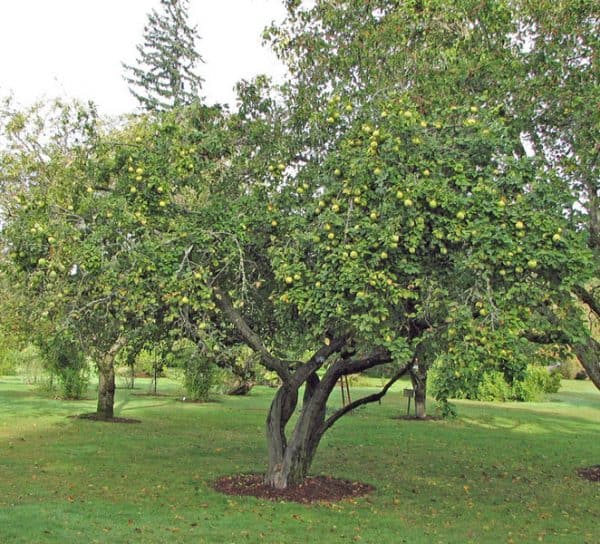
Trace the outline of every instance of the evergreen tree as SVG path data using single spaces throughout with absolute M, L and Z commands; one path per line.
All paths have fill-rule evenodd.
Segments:
M 147 111 L 157 111 L 188 104 L 198 99 L 203 80 L 195 71 L 197 64 L 204 61 L 196 49 L 196 41 L 200 39 L 196 27 L 191 27 L 188 20 L 188 0 L 160 0 L 161 12 L 153 9 L 148 16 L 148 21 L 144 29 L 143 42 L 137 46 L 138 56 L 136 65 L 122 64 L 126 71 L 125 79 L 129 85 L 130 92 L 135 96 L 142 108 Z

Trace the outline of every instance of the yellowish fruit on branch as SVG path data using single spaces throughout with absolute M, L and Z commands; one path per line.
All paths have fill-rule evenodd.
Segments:
M 528 260 L 527 265 L 529 269 L 536 269 L 538 265 L 538 264 L 537 260 L 533 259 L 529 259 L 531 260 Z
M 293 283 L 294 279 L 292 276 L 286 276 L 284 280 L 286 284 L 291 285 Z
M 516 221 L 515 223 L 515 227 L 517 230 L 521 230 L 525 228 L 525 226 L 523 222 L 521 221 Z
M 466 216 L 466 214 L 465 212 L 461 210 L 456 213 L 456 218 L 459 220 L 464 220 Z

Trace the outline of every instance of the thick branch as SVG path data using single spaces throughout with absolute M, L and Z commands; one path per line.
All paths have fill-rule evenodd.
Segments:
M 327 431 L 335 422 L 346 414 L 360 406 L 379 401 L 384 397 L 394 383 L 404 375 L 410 368 L 413 364 L 415 360 L 412 360 L 400 369 L 385 385 L 379 392 L 353 401 L 337 411 L 325 421 L 319 431 L 321 435 Z
M 554 331 L 542 332 L 526 331 L 522 336 L 532 343 L 543 344 L 570 344 L 571 341 L 564 331 L 560 330 L 552 330 Z
M 300 366 L 294 374 L 293 378 L 296 385 L 299 386 L 307 380 L 311 374 L 321 367 L 330 356 L 342 350 L 350 337 L 350 334 L 346 333 L 339 337 L 331 340 L 328 345 L 324 345 L 304 364 Z
M 289 370 L 285 362 L 272 355 L 263 344 L 260 338 L 251 328 L 240 313 L 234 307 L 228 295 L 217 286 L 214 286 L 215 302 L 230 321 L 236 328 L 248 346 L 259 354 L 265 367 L 277 373 L 280 378 L 285 382 L 289 382 L 290 378 Z
M 389 351 L 382 349 L 370 355 L 360 359 L 351 360 L 342 364 L 340 376 L 359 373 L 381 364 L 387 363 L 393 361 Z
M 591 309 L 598 318 L 600 318 L 600 303 L 593 294 L 584 287 L 580 285 L 573 286 L 573 292 Z

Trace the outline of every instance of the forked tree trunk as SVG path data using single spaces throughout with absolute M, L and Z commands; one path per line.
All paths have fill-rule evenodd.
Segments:
M 269 456 L 269 464 L 265 479 L 265 483 L 278 489 L 282 489 L 302 483 L 307 476 L 322 435 L 321 430 L 324 418 L 325 406 L 320 406 L 313 401 L 304 406 L 290 438 L 283 449 L 278 448 L 278 438 L 268 434 Z
M 340 409 L 326 420 L 326 408 L 328 399 L 342 375 L 355 373 L 374 366 L 377 361 L 390 362 L 388 357 L 380 359 L 376 356 L 353 363 L 341 360 L 331 365 L 321 381 L 314 372 L 305 380 L 305 391 L 302 408 L 288 442 L 285 432 L 285 425 L 292 415 L 297 404 L 299 384 L 296 389 L 284 385 L 277 392 L 271 406 L 267 420 L 267 438 L 269 453 L 269 463 L 265 479 L 266 484 L 279 489 L 301 484 L 307 476 L 322 436 L 338 419 L 358 406 L 376 401 L 383 397 L 391 385 L 395 381 L 407 370 L 408 366 L 400 372 L 378 393 L 357 400 Z M 350 365 L 355 365 L 355 372 L 348 372 Z
M 97 416 L 106 419 L 112 419 L 114 416 L 115 377 L 114 364 L 115 358 L 118 352 L 125 343 L 125 338 L 119 337 L 105 354 L 103 354 L 98 364 L 98 378 L 99 376 L 98 389 Z

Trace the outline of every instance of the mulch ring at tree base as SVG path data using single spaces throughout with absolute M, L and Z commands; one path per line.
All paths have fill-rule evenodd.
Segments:
M 100 415 L 96 413 L 86 413 L 88 414 L 71 415 L 66 417 L 74 419 L 84 419 L 94 421 L 112 423 L 121 423 L 130 424 L 141 423 L 141 421 L 136 419 L 127 418 L 119 417 L 107 418 Z
M 600 482 L 600 465 L 596 465 L 594 466 L 577 469 L 577 473 L 580 477 L 590 481 Z
M 265 484 L 263 475 L 257 474 L 238 475 L 222 477 L 215 481 L 213 485 L 214 489 L 225 494 L 239 496 L 250 496 L 275 501 L 288 501 L 308 504 L 321 501 L 326 502 L 337 502 L 345 499 L 361 497 L 370 493 L 376 489 L 368 484 L 324 476 L 308 477 L 302 484 L 284 489 L 276 489 Z
M 419 417 L 412 415 L 401 415 L 397 416 L 392 416 L 391 419 L 399 420 L 418 421 L 439 421 L 443 420 L 443 418 L 438 416 L 431 416 Z

